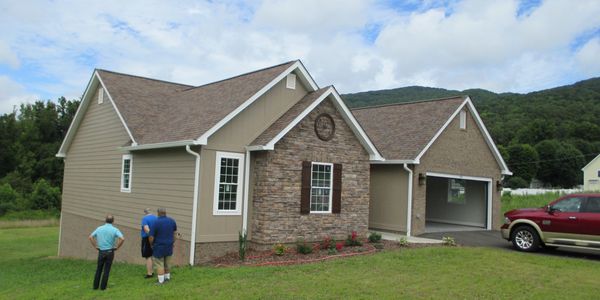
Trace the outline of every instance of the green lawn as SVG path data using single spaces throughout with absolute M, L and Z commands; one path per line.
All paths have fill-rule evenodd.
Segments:
M 172 281 L 164 286 L 155 286 L 153 281 L 143 279 L 143 267 L 119 263 L 114 265 L 108 288 L 105 292 L 91 290 L 93 273 L 95 269 L 94 262 L 48 257 L 56 254 L 58 228 L 54 227 L 38 228 L 0 229 L 0 299 L 27 298 L 31 299 L 50 298 L 58 299 L 81 298 L 141 299 L 176 298 L 261 298 L 265 299 L 298 298 L 420 298 L 457 299 L 488 298 L 498 299 L 521 298 L 558 299 L 575 298 L 592 299 L 600 296 L 600 285 L 596 282 L 600 275 L 600 262 L 580 259 L 555 257 L 483 248 L 458 248 L 436 247 L 416 249 L 406 249 L 316 264 L 286 267 L 249 267 L 231 268 L 187 267 L 177 268 L 172 271 Z

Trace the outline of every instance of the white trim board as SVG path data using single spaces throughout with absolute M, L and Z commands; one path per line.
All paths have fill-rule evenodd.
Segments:
M 594 158 L 587 164 L 581 169 L 581 171 L 585 171 L 585 169 L 598 159 L 600 158 L 600 154 L 598 155 Z
M 138 145 L 117 107 L 108 90 L 102 81 L 96 69 L 94 71 L 82 96 L 80 104 L 71 123 L 59 150 L 55 157 L 66 157 L 66 151 L 72 142 L 76 132 L 79 127 L 88 108 L 91 102 L 96 102 L 91 99 L 94 92 L 100 85 L 103 89 L 105 94 L 108 98 L 127 133 L 133 145 Z
M 415 159 L 414 161 L 418 164 L 421 158 L 439 137 L 443 132 L 460 112 L 467 105 L 471 114 L 474 118 L 475 122 L 480 130 L 483 134 L 486 142 L 501 169 L 501 175 L 512 175 L 497 148 L 494 142 L 482 121 L 470 98 L 467 96 L 464 101 L 453 113 L 450 117 L 444 124 L 437 132 Z
M 257 100 L 279 82 L 287 77 L 287 75 L 294 71 L 298 70 L 301 76 L 299 76 L 303 83 L 308 83 L 309 91 L 315 91 L 318 89 L 318 85 L 312 79 L 300 61 L 297 61 L 289 67 L 247 100 L 243 103 L 203 134 L 195 140 L 194 144 L 205 145 L 208 143 L 208 138 L 221 128 L 224 126 L 245 109 Z
M 244 191 L 245 159 L 245 154 L 238 153 L 234 152 L 217 151 L 215 155 L 215 172 L 213 202 L 213 216 L 222 216 L 241 215 L 242 211 L 242 200 Z M 221 167 L 220 162 L 221 158 L 227 158 L 238 159 L 238 176 L 236 196 L 236 210 L 219 210 L 218 207 L 219 197 L 220 175 Z
M 360 142 L 370 155 L 370 159 L 374 161 L 383 161 L 383 158 L 368 137 L 360 125 L 351 113 L 333 86 L 330 87 L 291 122 L 265 145 L 255 145 L 246 147 L 248 151 L 274 150 L 275 144 L 278 142 L 291 130 L 321 103 L 330 96 L 332 96 L 334 105 Z

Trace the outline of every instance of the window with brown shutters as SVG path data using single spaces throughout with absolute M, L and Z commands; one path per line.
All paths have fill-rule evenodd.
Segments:
M 301 209 L 301 214 L 316 213 L 340 213 L 341 209 L 341 191 L 342 165 L 338 164 L 304 161 L 302 165 Z

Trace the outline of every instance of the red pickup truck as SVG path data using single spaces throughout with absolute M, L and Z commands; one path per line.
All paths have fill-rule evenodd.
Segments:
M 512 242 L 515 248 L 522 251 L 534 252 L 541 247 L 547 247 L 552 248 L 561 247 L 600 250 L 600 194 L 570 194 L 562 197 L 541 208 L 515 209 L 504 214 L 505 218 L 501 228 L 502 238 Z

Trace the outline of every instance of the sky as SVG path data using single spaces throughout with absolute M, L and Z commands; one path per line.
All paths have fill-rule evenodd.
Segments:
M 587 78 L 600 76 L 600 0 L 472 0 L 374 1 L 370 0 L 200 1 L 58 1 L 0 0 L 0 114 L 12 111 L 16 104 L 38 100 L 55 100 L 61 96 L 71 99 L 80 98 L 95 68 L 99 68 L 193 85 L 200 85 L 299 58 L 321 87 L 332 84 L 342 93 L 394 88 L 415 85 L 453 89 L 482 88 L 497 92 L 529 92 L 573 83 Z

